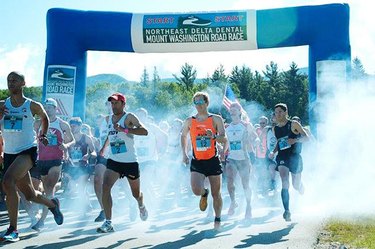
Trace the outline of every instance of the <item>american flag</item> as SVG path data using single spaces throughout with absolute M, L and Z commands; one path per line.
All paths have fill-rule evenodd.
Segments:
M 229 111 L 230 107 L 232 103 L 237 102 L 239 104 L 240 104 L 235 95 L 229 84 L 226 85 L 225 93 L 223 99 L 223 104 L 228 111 Z M 241 107 L 242 109 L 242 106 Z
M 246 112 L 243 108 L 242 106 L 237 99 L 234 93 L 229 84 L 226 85 L 225 93 L 223 99 L 223 104 L 228 111 L 229 111 L 231 104 L 236 102 L 237 103 L 241 106 L 241 111 L 243 115 L 242 118 L 247 119 L 248 119 L 247 113 Z

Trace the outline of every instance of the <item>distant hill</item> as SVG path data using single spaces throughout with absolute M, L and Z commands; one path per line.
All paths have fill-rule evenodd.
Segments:
M 121 84 L 127 82 L 127 80 L 121 76 L 116 74 L 100 74 L 96 75 L 87 77 L 87 86 L 92 86 L 98 83 L 106 83 L 117 84 Z

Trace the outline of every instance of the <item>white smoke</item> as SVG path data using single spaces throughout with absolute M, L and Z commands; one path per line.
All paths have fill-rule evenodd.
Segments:
M 375 187 L 375 173 L 373 151 L 375 147 L 375 138 L 373 124 L 374 119 L 373 110 L 375 103 L 375 88 L 374 79 L 362 82 L 351 82 L 345 83 L 345 79 L 338 81 L 330 81 L 330 93 L 320 101 L 320 123 L 318 127 L 318 140 L 315 145 L 311 144 L 304 147 L 304 168 L 303 177 L 307 186 L 305 197 L 300 199 L 303 209 L 309 209 L 329 215 L 346 213 L 355 214 L 362 214 L 372 212 L 375 202 L 372 191 Z

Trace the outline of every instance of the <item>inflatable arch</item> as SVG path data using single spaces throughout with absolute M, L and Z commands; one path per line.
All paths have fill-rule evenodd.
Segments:
M 158 13 L 142 14 L 94 11 L 84 11 L 54 8 L 49 10 L 47 14 L 47 47 L 44 73 L 43 98 L 53 97 L 58 100 L 61 114 L 84 118 L 85 112 L 87 50 L 149 53 L 249 50 L 309 45 L 309 103 L 311 108 L 317 99 L 317 83 L 320 71 L 325 62 L 337 62 L 333 74 L 345 73 L 350 69 L 351 53 L 349 38 L 349 6 L 345 4 L 328 4 L 326 5 L 304 6 L 262 10 L 225 11 L 221 12 L 177 13 Z M 313 120 L 313 108 L 309 109 L 310 120 Z

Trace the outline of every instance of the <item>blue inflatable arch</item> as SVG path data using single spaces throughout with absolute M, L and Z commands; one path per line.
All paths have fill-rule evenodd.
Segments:
M 350 69 L 351 53 L 349 38 L 349 6 L 345 4 L 326 4 L 328 5 L 306 6 L 261 10 L 251 10 L 216 12 L 141 14 L 112 12 L 90 11 L 83 11 L 55 8 L 49 10 L 47 14 L 47 48 L 44 74 L 43 97 L 55 97 L 59 103 L 59 110 L 62 115 L 73 116 L 79 116 L 84 119 L 86 96 L 86 78 L 87 50 L 151 53 L 247 50 L 309 45 L 309 103 L 313 107 L 317 97 L 317 69 L 319 62 L 330 61 L 341 61 L 345 71 Z M 313 112 L 310 108 L 310 119 L 313 120 Z

